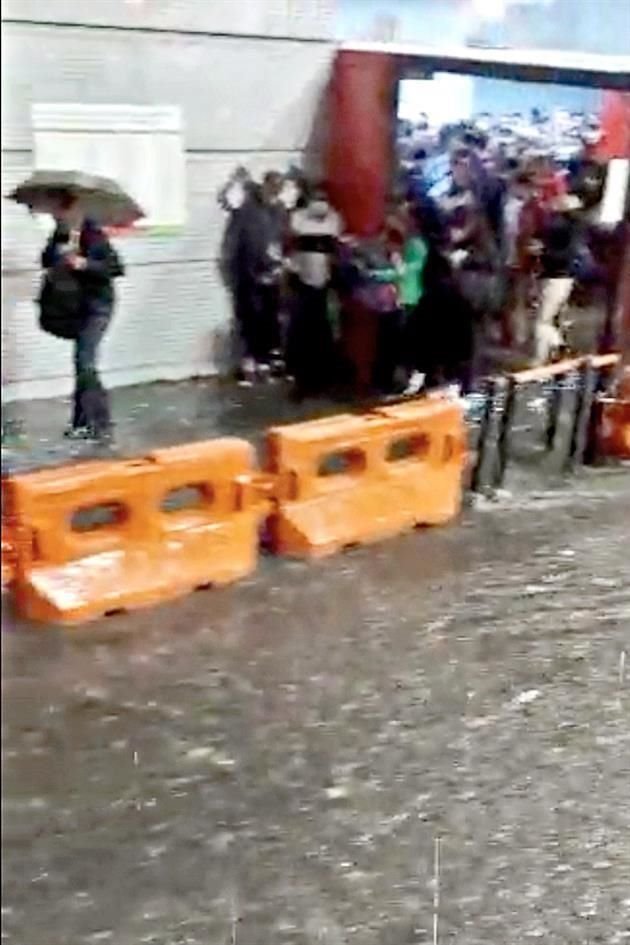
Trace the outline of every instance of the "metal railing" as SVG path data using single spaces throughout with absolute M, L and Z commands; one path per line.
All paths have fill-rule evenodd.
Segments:
M 594 408 L 597 396 L 603 392 L 620 360 L 620 354 L 613 353 L 568 359 L 543 366 L 501 376 L 488 378 L 483 387 L 483 406 L 479 423 L 476 454 L 472 465 L 470 487 L 472 491 L 497 490 L 503 486 L 509 464 L 513 456 L 512 443 L 515 417 L 519 394 L 533 385 L 545 385 L 543 445 L 545 452 L 550 453 L 556 448 L 560 420 L 567 405 L 569 390 L 572 394 L 568 417 L 569 433 L 562 463 L 563 471 L 570 472 L 583 462 L 594 458 L 595 429 L 596 418 Z

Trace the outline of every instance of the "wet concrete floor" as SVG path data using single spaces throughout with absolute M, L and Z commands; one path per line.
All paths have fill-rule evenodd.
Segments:
M 585 945 L 630 943 L 630 632 L 630 587 L 627 548 L 630 531 L 630 476 L 626 470 L 600 470 L 542 486 L 516 468 L 509 483 L 513 495 L 467 509 L 459 522 L 309 565 L 264 557 L 256 576 L 229 589 L 196 593 L 183 601 L 70 632 L 26 627 L 3 611 L 3 941 L 15 945 L 410 945 L 453 942 L 459 945 Z M 194 384 L 120 393 L 115 403 L 123 452 L 225 432 L 251 434 L 288 409 L 271 392 L 220 393 Z M 63 404 L 31 405 L 26 420 L 32 463 L 36 439 L 54 440 L 67 408 Z M 435 884 L 435 842 L 440 850 L 439 882 Z

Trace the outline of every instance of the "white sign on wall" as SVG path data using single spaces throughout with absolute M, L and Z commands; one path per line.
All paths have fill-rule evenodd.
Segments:
M 37 170 L 74 170 L 108 177 L 117 181 L 142 207 L 147 216 L 137 225 L 143 229 L 171 230 L 181 228 L 186 223 L 186 201 L 185 156 L 181 109 L 175 106 L 52 104 L 32 105 L 35 166 Z

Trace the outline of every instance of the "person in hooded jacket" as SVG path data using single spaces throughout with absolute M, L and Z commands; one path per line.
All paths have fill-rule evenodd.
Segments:
M 74 359 L 75 381 L 71 422 L 64 435 L 71 438 L 106 440 L 111 435 L 112 425 L 109 399 L 98 372 L 98 357 L 102 340 L 109 326 L 115 302 L 114 280 L 124 275 L 124 266 L 105 233 L 93 220 L 80 218 L 73 199 L 69 194 L 61 197 L 56 227 L 43 252 L 41 260 L 42 268 L 52 273 L 60 267 L 74 272 L 78 285 L 77 327 L 74 344 Z
M 228 264 L 233 277 L 236 316 L 243 346 L 243 357 L 241 367 L 241 384 L 249 385 L 257 378 L 267 379 L 272 367 L 278 365 L 281 355 L 280 303 L 283 272 L 283 252 L 287 234 L 287 212 L 280 199 L 284 179 L 279 173 L 270 172 L 265 175 L 262 185 L 251 190 L 243 204 L 234 215 L 231 239 L 231 260 Z

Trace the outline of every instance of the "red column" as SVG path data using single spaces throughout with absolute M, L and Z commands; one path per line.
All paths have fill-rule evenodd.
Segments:
M 605 161 L 615 158 L 630 158 L 630 93 L 611 90 L 604 90 L 600 120 L 602 133 L 602 138 L 596 150 L 597 157 Z M 622 358 L 627 370 L 630 365 L 630 227 L 627 223 L 624 228 L 622 247 L 624 258 L 618 277 L 615 322 L 615 335 L 616 343 L 621 350 Z
M 600 121 L 602 133 L 602 139 L 597 149 L 597 156 L 605 160 L 630 157 L 630 93 L 606 90 L 603 95 Z
M 392 169 L 394 130 L 394 98 L 396 75 L 393 58 L 386 53 L 367 53 L 352 51 L 340 51 L 335 62 L 329 100 L 329 124 L 326 160 L 326 176 L 334 203 L 342 215 L 349 231 L 359 236 L 368 236 L 378 232 L 383 222 L 386 199 L 390 186 Z

